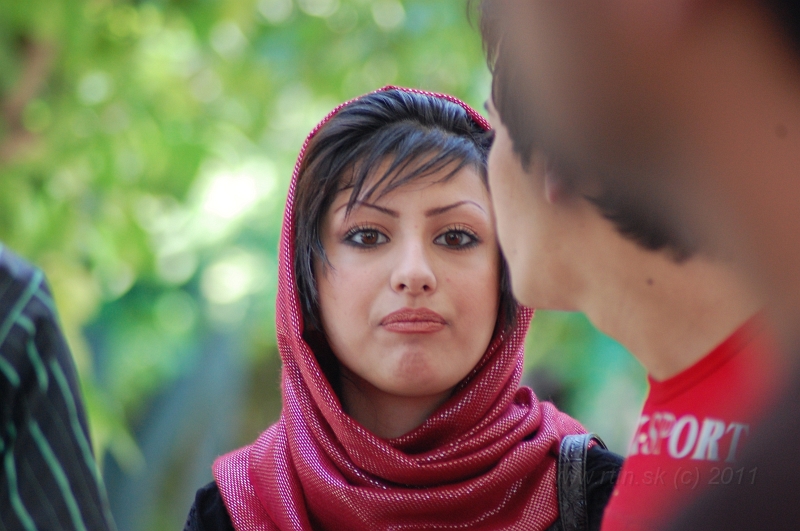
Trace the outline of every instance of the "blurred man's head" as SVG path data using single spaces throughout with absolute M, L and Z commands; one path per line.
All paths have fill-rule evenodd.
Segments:
M 486 105 L 495 136 L 489 159 L 489 177 L 499 238 L 510 267 L 513 291 L 520 302 L 534 307 L 561 310 L 588 310 L 584 305 L 590 298 L 592 303 L 608 286 L 606 281 L 621 282 L 635 276 L 642 277 L 652 272 L 653 263 L 680 264 L 690 257 L 691 252 L 633 206 L 612 203 L 586 189 L 579 189 L 555 167 L 547 162 L 547 158 L 540 150 L 532 151 L 524 157 L 518 153 L 508 129 L 490 99 Z
M 621 226 L 620 219 L 636 219 L 635 226 L 661 227 L 663 245 L 736 254 L 757 280 L 769 284 L 777 301 L 800 264 L 800 246 L 787 246 L 800 229 L 800 179 L 795 179 L 800 163 L 800 10 L 795 1 L 698 0 L 559 2 L 547 0 L 482 0 L 481 28 L 493 79 L 492 94 L 499 118 L 506 126 L 514 150 L 527 165 L 537 150 L 545 152 L 573 188 L 596 199 L 606 215 Z M 800 276 L 794 297 L 800 302 Z
M 490 100 L 487 105 L 496 136 L 489 156 L 489 179 L 498 237 L 509 267 L 514 296 L 522 303 L 535 308 L 584 312 L 595 326 L 629 348 L 653 377 L 659 379 L 669 378 L 695 363 L 763 306 L 763 300 L 750 289 L 739 273 L 724 260 L 692 255 L 671 241 L 658 225 L 634 222 L 635 218 L 627 216 L 625 225 L 610 219 L 593 197 L 560 176 L 540 151 L 533 151 L 526 165 L 515 150 L 508 131 Z

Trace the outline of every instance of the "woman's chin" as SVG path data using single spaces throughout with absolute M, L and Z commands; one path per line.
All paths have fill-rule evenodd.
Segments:
M 383 387 L 384 391 L 398 397 L 411 399 L 415 398 L 436 397 L 450 392 L 457 384 L 460 379 L 450 375 L 437 374 L 428 367 L 418 367 L 414 369 L 405 367 L 392 374 Z
M 449 385 L 449 382 L 429 381 L 425 382 L 404 380 L 396 381 L 386 387 L 386 392 L 399 398 L 415 399 L 418 398 L 435 397 L 449 392 L 455 385 Z

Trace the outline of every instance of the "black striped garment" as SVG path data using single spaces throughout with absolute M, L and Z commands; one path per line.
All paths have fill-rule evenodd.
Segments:
M 94 458 L 88 433 L 86 416 L 79 392 L 76 370 L 67 345 L 60 330 L 52 297 L 42 273 L 0 245 L 0 530 L 52 530 L 101 531 L 114 529 L 103 484 Z

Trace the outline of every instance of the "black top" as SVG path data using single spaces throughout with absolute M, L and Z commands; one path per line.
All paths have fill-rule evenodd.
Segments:
M 610 451 L 594 446 L 588 452 L 586 463 L 586 480 L 589 526 L 590 530 L 599 530 L 603 513 L 613 489 L 623 461 L 622 457 Z M 195 501 L 189 513 L 184 531 L 234 531 L 231 521 L 223 502 L 217 486 L 215 482 L 212 482 L 197 491 Z
M 211 482 L 197 491 L 195 501 L 190 511 L 183 531 L 234 531 L 231 520 L 220 494 L 216 482 Z
M 42 273 L 0 245 L 0 464 L 0 529 L 77 530 L 107 531 L 114 528 L 105 494 L 92 451 L 74 363 L 59 327 L 54 304 Z

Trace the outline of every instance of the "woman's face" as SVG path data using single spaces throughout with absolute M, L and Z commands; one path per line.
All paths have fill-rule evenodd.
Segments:
M 321 239 L 331 267 L 315 264 L 322 322 L 329 344 L 343 367 L 343 377 L 354 379 L 357 386 L 366 386 L 385 394 L 401 397 L 429 397 L 446 394 L 471 371 L 483 355 L 492 336 L 497 317 L 499 300 L 500 257 L 493 227 L 490 197 L 476 170 L 466 166 L 445 182 L 438 182 L 447 172 L 440 172 L 411 182 L 378 198 L 357 203 L 348 215 L 346 207 L 350 194 L 349 189 L 339 193 L 323 219 Z

